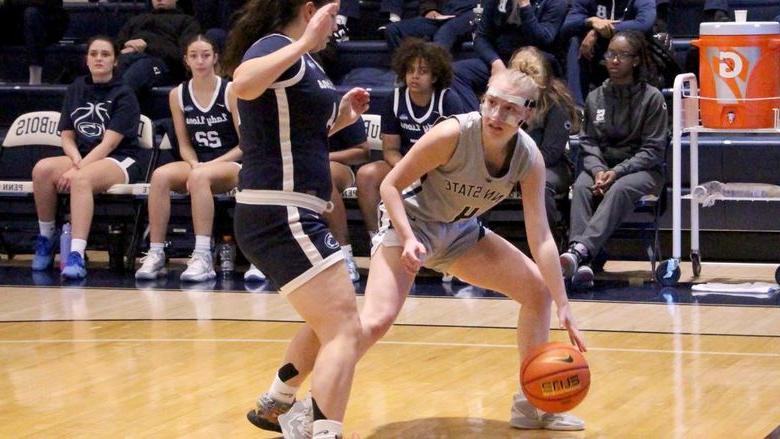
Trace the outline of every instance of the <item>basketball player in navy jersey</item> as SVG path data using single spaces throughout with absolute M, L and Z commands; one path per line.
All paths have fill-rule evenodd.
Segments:
M 307 337 L 313 336 L 321 342 L 313 369 L 311 397 L 295 405 L 302 411 L 311 412 L 312 438 L 342 438 L 342 424 L 354 373 L 361 326 L 358 315 L 354 288 L 347 271 L 342 250 L 321 215 L 327 210 L 332 188 L 328 156 L 328 136 L 355 122 L 368 107 L 368 91 L 355 88 L 340 99 L 331 81 L 310 54 L 324 48 L 335 27 L 338 2 L 291 0 L 250 0 L 242 10 L 229 38 L 226 65 L 227 71 L 232 71 L 241 119 L 243 162 L 236 199 L 235 226 L 237 240 L 244 254 L 269 277 L 308 324 L 301 330 Z M 261 428 L 279 428 L 276 417 L 287 410 L 295 398 L 298 359 L 310 355 L 295 337 L 270 389 L 258 399 L 258 407 L 247 414 L 251 422 Z M 284 437 L 303 437 L 302 425 L 287 421 L 282 415 L 279 420 Z
M 563 283 L 557 249 L 546 219 L 544 198 L 545 182 L 545 164 L 533 140 L 519 126 L 531 118 L 539 88 L 529 76 L 514 70 L 506 70 L 492 77 L 480 111 L 454 116 L 441 121 L 422 137 L 388 174 L 381 186 L 383 203 L 380 207 L 381 227 L 374 239 L 364 305 L 360 313 L 362 335 L 359 351 L 361 356 L 387 332 L 399 313 L 419 269 L 423 266 L 442 272 L 448 272 L 473 285 L 501 293 L 521 303 L 517 332 L 519 365 L 526 352 L 549 339 L 551 301 L 555 301 L 560 327 L 568 329 L 570 341 L 585 352 L 584 341 L 574 321 Z M 482 226 L 477 218 L 507 197 L 519 183 L 523 196 L 523 214 L 533 261 L 506 240 Z M 572 415 L 545 413 L 535 409 L 519 391 L 514 397 L 509 425 L 520 429 L 583 430 L 584 422 Z M 311 369 L 317 350 L 317 339 L 310 332 L 305 340 L 299 332 L 298 343 L 307 345 L 310 356 L 299 360 L 297 372 L 303 376 Z
M 191 195 L 192 215 L 196 242 L 194 250 L 181 277 L 181 281 L 200 282 L 216 278 L 212 256 L 211 241 L 214 213 L 213 193 L 221 193 L 229 191 L 237 185 L 241 154 L 239 147 L 238 122 L 235 97 L 231 91 L 231 83 L 215 74 L 218 55 L 215 44 L 202 35 L 196 35 L 185 44 L 184 64 L 193 76 L 169 92 L 169 103 L 176 134 L 179 154 L 182 160 L 167 164 L 155 170 L 152 176 L 148 205 L 150 225 L 150 249 L 135 274 L 136 279 L 154 279 L 166 274 L 164 244 L 170 212 L 170 190 Z
M 389 101 L 381 117 L 382 147 L 384 160 L 376 161 L 362 166 L 357 172 L 358 203 L 369 233 L 373 236 L 378 230 L 376 210 L 380 200 L 379 185 L 387 174 L 419 138 L 430 129 L 439 117 L 456 114 L 466 111 L 457 94 L 452 92 L 448 88 L 452 80 L 451 55 L 438 45 L 415 38 L 406 38 L 393 57 L 392 68 L 403 85 L 395 88 L 393 99 Z
M 58 128 L 62 133 L 62 147 L 64 155 L 42 159 L 35 166 L 32 173 L 35 203 L 39 221 L 40 233 L 36 240 L 32 270 L 46 270 L 52 265 L 55 245 L 55 219 L 58 193 L 70 192 L 70 206 L 72 230 L 71 254 L 59 256 L 67 259 L 61 275 L 68 279 L 84 279 L 87 274 L 85 254 L 94 208 L 93 194 L 103 192 L 115 184 L 137 183 L 143 179 L 146 165 L 137 145 L 137 134 L 140 117 L 139 104 L 134 93 L 114 72 L 117 61 L 117 49 L 109 37 L 97 36 L 88 41 L 86 62 L 90 74 L 78 78 L 67 88 Z

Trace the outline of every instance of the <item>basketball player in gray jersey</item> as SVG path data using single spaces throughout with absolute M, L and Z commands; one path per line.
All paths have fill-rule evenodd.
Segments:
M 560 326 L 568 330 L 571 342 L 584 351 L 584 341 L 577 328 L 568 303 L 555 244 L 546 218 L 544 196 L 546 167 L 534 141 L 519 126 L 531 116 L 538 91 L 537 86 L 529 76 L 516 71 L 507 71 L 491 78 L 480 111 L 449 118 L 439 123 L 423 136 L 387 176 L 380 187 L 383 204 L 380 209 L 382 224 L 373 244 L 365 306 L 361 313 L 364 336 L 363 344 L 376 341 L 387 331 L 399 312 L 419 268 L 423 266 L 454 275 L 470 284 L 499 292 L 522 304 L 518 323 L 518 349 L 520 362 L 528 350 L 548 340 L 551 300 L 555 302 Z M 526 230 L 534 262 L 506 240 L 481 226 L 476 218 L 506 198 L 518 183 L 521 189 Z M 513 427 L 525 429 L 582 430 L 585 423 L 572 415 L 544 413 L 532 407 L 519 391 L 513 401 L 510 423 Z
M 545 165 L 535 143 L 519 126 L 530 119 L 539 89 L 529 76 L 514 70 L 508 70 L 492 77 L 480 111 L 446 118 L 428 131 L 395 166 L 381 184 L 380 229 L 374 238 L 364 306 L 360 313 L 362 332 L 359 350 L 361 356 L 387 332 L 400 311 L 419 269 L 423 266 L 452 274 L 473 285 L 502 293 L 522 304 L 517 329 L 519 360 L 533 347 L 548 341 L 551 301 L 555 301 L 560 326 L 568 330 L 571 342 L 585 352 L 584 341 L 576 325 L 566 296 L 557 249 L 548 225 L 545 210 Z M 522 191 L 526 230 L 534 262 L 506 240 L 481 226 L 476 217 L 505 199 L 518 183 Z M 520 429 L 583 430 L 584 422 L 572 415 L 546 413 L 534 409 L 519 391 L 513 402 L 509 424 Z M 300 352 L 316 353 L 318 349 L 316 336 L 299 333 L 293 343 Z M 296 363 L 299 374 L 295 379 L 302 380 L 312 368 L 314 358 Z M 292 412 L 304 425 L 311 422 L 310 415 L 294 407 Z

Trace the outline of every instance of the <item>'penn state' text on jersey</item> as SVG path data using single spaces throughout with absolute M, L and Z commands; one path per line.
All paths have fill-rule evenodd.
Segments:
M 417 220 L 449 223 L 458 221 L 467 220 L 484 213 L 505 199 L 526 175 L 538 153 L 537 147 L 532 138 L 521 129 L 518 129 L 515 145 L 508 170 L 502 176 L 492 176 L 486 167 L 482 135 L 481 115 L 477 111 L 465 114 L 453 116 L 460 124 L 460 136 L 453 155 L 447 163 L 430 171 L 420 180 L 404 190 L 404 205 L 409 216 Z
M 435 90 L 432 94 L 428 107 L 417 106 L 412 100 L 408 88 L 404 86 L 395 88 L 392 102 L 388 102 L 388 106 L 381 118 L 382 134 L 400 135 L 401 140 L 400 147 L 400 154 L 405 155 L 409 150 L 436 122 L 440 117 L 453 115 L 464 111 L 461 102 L 455 93 L 450 93 L 449 89 Z
M 328 155 L 328 132 L 335 120 L 338 110 L 339 96 L 328 76 L 307 52 L 288 69 L 259 97 L 251 101 L 239 100 L 238 106 L 241 119 L 245 121 L 251 119 L 255 122 L 240 125 L 244 166 L 240 173 L 239 189 L 258 189 L 302 192 L 326 200 L 330 199 L 331 185 Z M 246 52 L 243 61 L 264 56 L 290 44 L 293 40 L 281 34 L 272 34 L 260 39 Z
M 231 83 L 218 77 L 216 87 L 208 105 L 202 108 L 194 97 L 194 92 L 192 88 L 192 80 L 186 81 L 178 86 L 177 91 L 179 106 L 183 113 L 190 142 L 199 158 L 203 155 L 214 157 L 222 155 L 239 144 L 239 138 L 235 128 L 232 111 L 228 98 L 228 93 Z

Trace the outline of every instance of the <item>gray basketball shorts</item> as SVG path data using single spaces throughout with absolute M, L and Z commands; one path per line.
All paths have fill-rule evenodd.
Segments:
M 423 265 L 428 268 L 445 274 L 451 265 L 488 233 L 493 233 L 481 224 L 477 217 L 453 223 L 431 222 L 413 220 L 410 216 L 409 221 L 415 236 L 423 245 L 427 252 Z M 403 243 L 390 222 L 389 216 L 383 204 L 378 207 L 379 219 L 379 232 L 373 237 L 371 253 L 372 257 L 380 246 L 393 247 L 403 247 Z

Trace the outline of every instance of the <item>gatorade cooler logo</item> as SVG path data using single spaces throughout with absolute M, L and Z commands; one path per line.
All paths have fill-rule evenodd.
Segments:
M 706 59 L 710 60 L 711 70 L 715 73 L 714 78 L 716 95 L 719 101 L 736 103 L 738 99 L 746 98 L 748 81 L 761 55 L 761 50 L 757 47 L 730 47 L 726 48 L 708 47 L 706 51 Z

